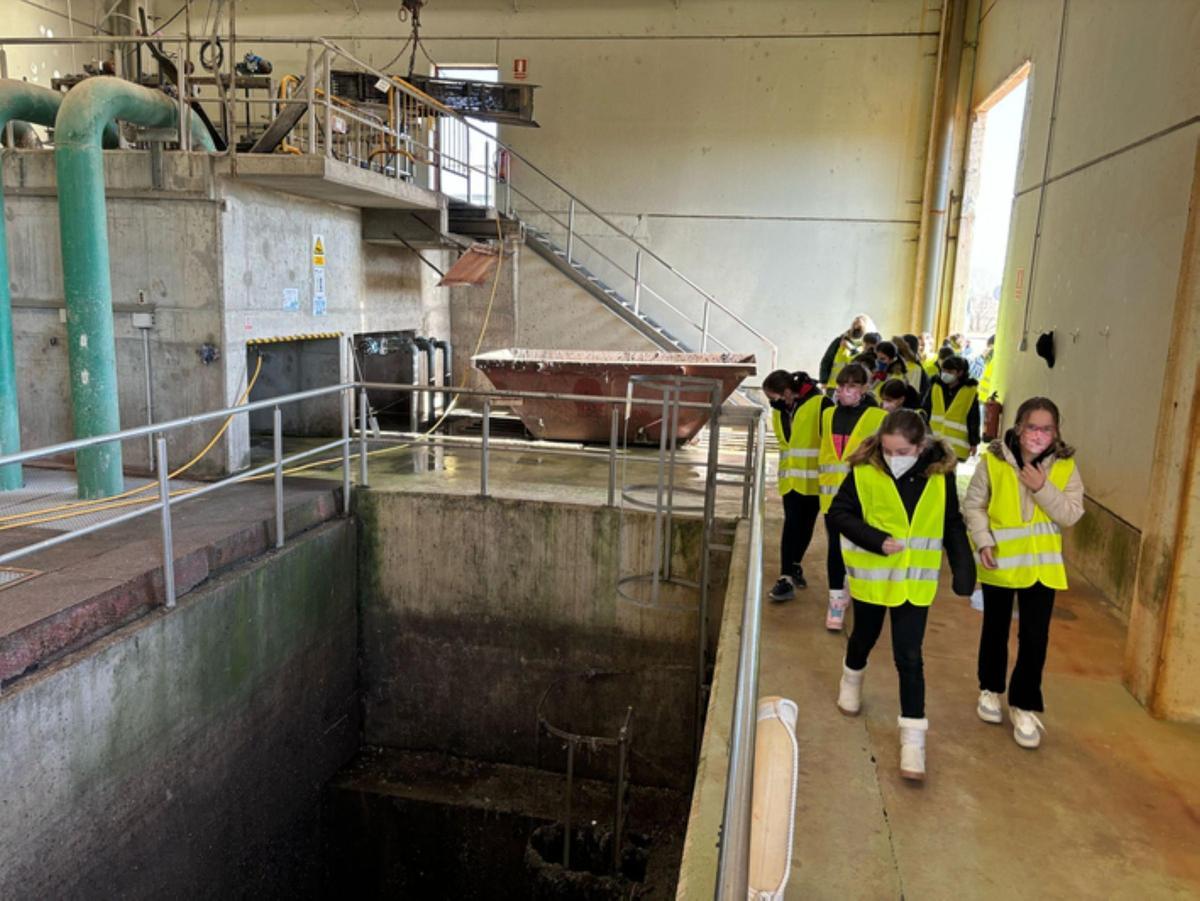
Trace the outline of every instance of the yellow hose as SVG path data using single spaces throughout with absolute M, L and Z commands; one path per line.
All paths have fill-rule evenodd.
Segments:
M 110 497 L 98 500 L 75 501 L 49 508 L 0 517 L 0 523 L 11 523 L 15 520 L 20 520 L 10 525 L 0 525 L 0 531 L 18 527 L 45 523 L 129 505 L 125 503 L 115 503 L 158 487 L 154 481 Z M 168 479 L 177 478 L 201 460 L 215 445 L 227 430 L 235 414 L 231 414 L 202 450 L 185 464 L 169 474 Z M 239 406 L 245 403 L 261 372 L 263 358 L 259 354 L 253 375 L 235 405 Z M 131 503 L 147 503 L 155 499 L 144 500 L 138 499 Z M 46 518 L 45 514 L 60 513 L 64 515 Z

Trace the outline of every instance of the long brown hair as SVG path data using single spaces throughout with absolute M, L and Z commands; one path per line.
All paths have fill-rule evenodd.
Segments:
M 852 466 L 869 464 L 886 473 L 890 472 L 883 455 L 882 436 L 899 434 L 922 452 L 935 444 L 942 449 L 942 459 L 926 468 L 928 474 L 943 473 L 953 471 L 957 461 L 953 450 L 943 441 L 934 438 L 923 417 L 912 410 L 899 409 L 888 414 L 882 422 L 877 433 L 867 438 L 850 456 L 847 461 Z
M 1075 448 L 1064 441 L 1061 435 L 1060 418 L 1059 408 L 1050 398 L 1042 396 L 1035 396 L 1024 401 L 1017 409 L 1014 428 L 1014 432 L 1018 433 L 1030 414 L 1036 411 L 1044 411 L 1049 413 L 1052 417 L 1055 429 L 1055 440 L 1052 451 L 1057 458 L 1064 459 L 1074 456 Z

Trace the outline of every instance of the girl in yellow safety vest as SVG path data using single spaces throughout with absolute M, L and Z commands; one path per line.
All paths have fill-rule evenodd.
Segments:
M 959 356 L 949 356 L 942 362 L 940 376 L 931 386 L 922 404 L 922 409 L 926 415 L 935 437 L 947 441 L 960 461 L 974 455 L 980 440 L 981 420 L 978 400 L 978 383 L 968 375 L 969 366 L 966 360 Z
M 772 422 L 779 449 L 778 489 L 782 499 L 784 514 L 780 554 L 781 575 L 768 595 L 773 602 L 782 602 L 794 598 L 796 589 L 807 587 L 802 566 L 802 559 L 810 544 L 817 516 L 820 510 L 818 477 L 819 425 L 823 396 L 816 382 L 804 372 L 789 373 L 785 370 L 775 370 L 764 379 L 763 389 L 772 410 Z
M 1068 587 L 1063 560 L 1062 529 L 1072 526 L 1082 517 L 1084 488 L 1074 458 L 1074 450 L 1061 439 L 1059 409 L 1049 398 L 1033 397 L 1018 407 L 1015 426 L 1000 440 L 992 442 L 972 478 L 963 505 L 970 537 L 978 552 L 984 611 L 978 658 L 980 693 L 976 712 L 984 722 L 1002 723 L 1000 698 L 1005 692 L 1009 632 L 1015 595 L 1019 607 L 1018 652 L 1009 687 L 1009 710 L 1015 741 L 1024 748 L 1037 748 L 1044 727 L 1037 714 L 1044 710 L 1041 683 L 1055 593 Z
M 854 625 L 847 646 L 837 703 L 843 714 L 854 715 L 860 711 L 863 678 L 870 653 L 880 635 L 886 614 L 890 611 L 893 657 L 900 680 L 900 768 L 903 778 L 924 779 L 926 720 L 922 647 L 929 608 L 937 591 L 943 553 L 949 558 L 954 593 L 969 597 L 975 582 L 975 565 L 958 505 L 954 474 L 956 456 L 945 442 L 935 441 L 918 412 L 900 409 L 887 415 L 876 436 L 870 438 L 848 458 L 853 470 L 841 486 L 828 515 L 840 535 L 854 609 Z
M 860 313 L 853 320 L 849 329 L 832 340 L 822 357 L 819 366 L 818 379 L 822 386 L 830 389 L 834 387 L 838 373 L 862 350 L 865 336 L 875 332 L 875 326 L 870 316 Z
M 850 470 L 849 457 L 866 439 L 874 435 L 885 415 L 868 391 L 869 373 L 861 364 L 851 363 L 841 370 L 836 379 L 836 402 L 826 399 L 823 403 L 820 426 L 820 442 L 818 458 L 820 503 L 821 511 L 827 513 L 835 495 Z M 827 549 L 827 575 L 829 591 L 826 626 L 831 631 L 841 631 L 845 613 L 849 603 L 849 596 L 845 589 L 846 573 L 838 534 L 826 515 Z

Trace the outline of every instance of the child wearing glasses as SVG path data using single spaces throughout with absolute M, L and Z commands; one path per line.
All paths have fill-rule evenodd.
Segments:
M 967 529 L 977 553 L 977 574 L 982 585 L 984 609 L 978 657 L 979 697 L 976 714 L 987 723 L 1002 723 L 1001 698 L 1005 691 L 1009 632 L 1015 595 L 1019 611 L 1018 654 L 1008 687 L 1009 714 L 1016 743 L 1026 749 L 1038 748 L 1044 727 L 1038 715 L 1044 708 L 1041 685 L 1055 592 L 1068 588 L 1063 558 L 1062 530 L 1075 524 L 1082 517 L 1084 488 L 1071 447 L 1061 439 L 1059 409 L 1050 399 L 1036 396 L 1019 405 L 1015 426 L 1001 439 L 992 442 L 972 478 L 962 507 Z

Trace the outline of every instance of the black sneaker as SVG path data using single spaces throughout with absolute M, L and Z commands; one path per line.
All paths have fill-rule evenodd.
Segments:
M 781 576 L 769 593 L 769 598 L 774 602 L 783 602 L 795 598 L 795 591 L 792 578 L 787 576 Z
M 796 589 L 804 589 L 808 587 L 808 584 L 802 572 L 797 572 L 792 577 L 793 584 Z

